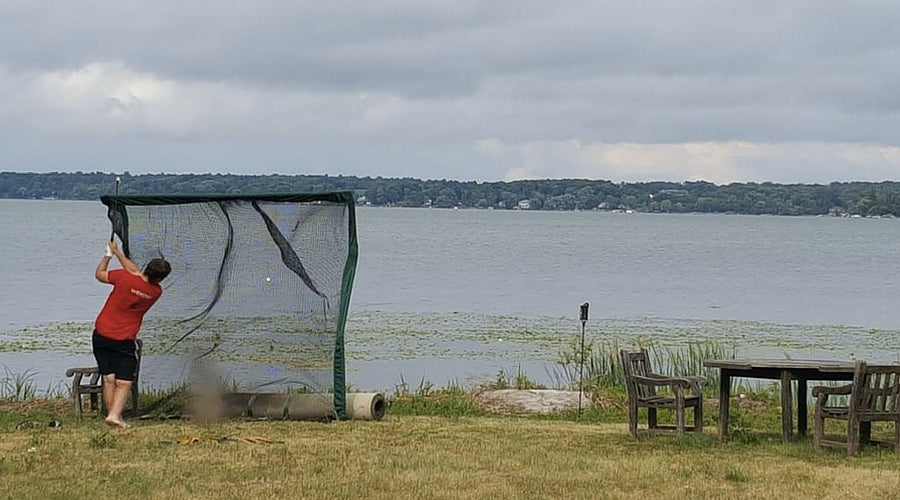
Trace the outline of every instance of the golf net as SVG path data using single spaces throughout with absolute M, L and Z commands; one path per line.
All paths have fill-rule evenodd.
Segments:
M 332 393 L 336 418 L 346 417 L 344 334 L 357 255 L 355 215 L 352 193 L 346 192 L 308 194 L 183 196 L 101 196 L 124 253 L 141 268 L 151 259 L 162 257 L 171 263 L 172 273 L 162 282 L 163 296 L 145 316 L 141 332 L 145 352 L 140 375 L 142 387 L 147 387 L 148 381 L 171 385 L 209 375 L 211 370 L 225 383 L 240 391 Z

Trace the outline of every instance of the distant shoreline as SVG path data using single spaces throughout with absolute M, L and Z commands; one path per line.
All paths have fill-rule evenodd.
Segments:
M 487 182 L 317 175 L 155 174 L 131 175 L 127 171 L 121 177 L 122 194 L 205 194 L 216 193 L 239 194 L 338 191 L 352 191 L 358 206 L 427 208 L 557 211 L 592 211 L 652 213 L 708 213 L 762 215 L 826 215 L 852 217 L 900 217 L 900 182 L 835 182 L 827 185 L 813 184 L 737 183 L 718 185 L 703 181 L 618 183 L 605 180 L 573 179 L 557 179 Z M 30 173 L 0 172 L 0 199 L 97 200 L 101 195 L 113 194 L 117 174 L 108 173 Z
M 522 210 L 514 208 L 510 210 L 500 210 L 498 211 L 539 213 L 544 212 L 570 212 L 574 213 L 585 212 L 592 212 L 610 214 L 635 215 L 693 215 L 697 216 L 716 215 L 750 216 L 795 217 L 824 217 L 847 218 L 880 219 L 900 219 L 899 217 L 892 214 L 876 215 L 865 215 L 845 213 L 839 214 L 810 214 L 790 215 L 741 213 L 733 212 L 647 212 L 600 209 L 596 208 L 590 209 L 556 210 Z M 410 210 L 431 209 L 448 211 L 455 210 L 494 211 L 494 208 L 462 207 L 445 208 L 441 207 L 411 207 L 395 205 L 377 205 L 365 204 L 356 206 L 357 209 L 405 209 Z M 58 202 L 98 202 L 98 199 L 76 199 L 44 198 L 6 198 L 0 197 L 0 202 L 7 201 L 43 202 L 49 201 Z

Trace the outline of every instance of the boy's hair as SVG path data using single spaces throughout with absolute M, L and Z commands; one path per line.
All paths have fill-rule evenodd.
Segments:
M 144 274 L 152 284 L 158 284 L 170 274 L 171 270 L 171 265 L 164 259 L 160 258 L 156 258 L 149 261 L 144 270 Z

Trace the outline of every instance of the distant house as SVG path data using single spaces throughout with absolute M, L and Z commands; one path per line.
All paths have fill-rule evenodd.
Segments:
M 659 191 L 660 196 L 661 195 L 680 196 L 684 196 L 688 194 L 688 191 L 684 189 L 663 189 Z
M 519 201 L 516 208 L 522 210 L 530 210 L 531 208 L 531 201 L 528 199 L 524 199 Z

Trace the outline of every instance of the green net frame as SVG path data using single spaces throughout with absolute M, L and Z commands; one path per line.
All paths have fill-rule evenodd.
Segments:
M 182 247 L 166 248 L 171 240 L 188 241 L 206 237 L 205 220 L 209 221 L 210 231 L 218 240 L 206 246 L 213 247 L 221 240 L 222 254 L 226 256 L 238 245 L 257 245 L 270 261 L 295 283 L 287 295 L 303 298 L 308 310 L 321 296 L 327 331 L 320 333 L 334 339 L 331 354 L 332 387 L 335 416 L 340 419 L 347 419 L 346 368 L 344 335 L 358 255 L 354 198 L 352 192 L 324 192 L 319 193 L 212 195 L 106 195 L 99 198 L 107 208 L 113 231 L 121 240 L 123 253 L 142 268 L 151 257 L 162 256 L 172 261 L 174 257 L 188 261 L 195 258 L 198 265 L 208 257 L 189 252 Z M 204 312 L 184 312 L 188 317 L 180 321 L 186 337 L 200 326 L 222 297 L 247 284 L 234 278 L 233 264 L 224 259 L 210 291 L 211 302 Z M 299 257 L 306 249 L 297 243 L 301 240 L 316 246 L 311 255 L 325 255 L 334 261 L 319 269 L 313 256 Z M 169 276 L 162 284 L 165 291 L 162 300 L 181 301 L 177 286 L 172 286 L 174 297 L 167 297 Z M 329 246 L 295 234 L 304 230 L 322 240 L 320 233 L 331 242 Z M 252 227 L 252 235 L 248 237 L 232 233 L 239 227 Z M 249 298 L 241 300 L 241 307 L 254 307 L 252 289 Z M 179 234 L 186 228 L 198 236 Z M 148 230 L 148 220 L 156 225 Z M 178 271 L 173 261 L 173 276 Z M 270 306 L 260 301 L 259 307 Z

